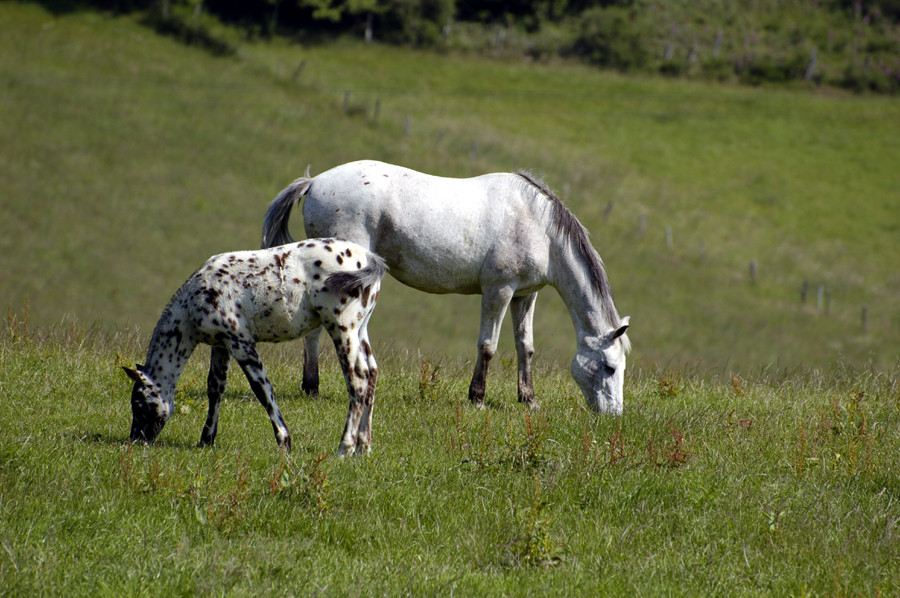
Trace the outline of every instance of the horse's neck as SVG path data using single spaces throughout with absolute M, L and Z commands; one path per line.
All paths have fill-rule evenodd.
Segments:
M 189 329 L 187 315 L 178 313 L 170 304 L 163 313 L 153 333 L 143 369 L 163 390 L 169 396 L 173 395 L 177 381 L 197 343 Z
M 577 333 L 579 345 L 586 336 L 597 336 L 618 325 L 618 318 L 614 316 L 615 311 L 610 293 L 605 296 L 598 290 L 592 277 L 590 265 L 583 260 L 574 249 L 561 243 L 550 252 L 553 260 L 552 278 L 551 282 L 557 290 L 568 309 Z M 610 321 L 615 317 L 615 321 Z

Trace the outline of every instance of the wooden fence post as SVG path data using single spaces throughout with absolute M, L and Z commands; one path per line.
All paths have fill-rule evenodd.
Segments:
M 300 63 L 298 65 L 295 69 L 292 76 L 292 80 L 297 80 L 301 74 L 305 67 L 306 63 L 305 59 L 301 59 Z
M 608 220 L 612 211 L 614 207 L 614 203 L 611 199 L 604 210 L 603 215 L 603 220 L 604 222 Z

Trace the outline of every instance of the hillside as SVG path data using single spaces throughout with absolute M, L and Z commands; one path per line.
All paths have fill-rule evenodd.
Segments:
M 896 364 L 900 342 L 900 279 L 896 267 L 900 211 L 897 206 L 900 105 L 890 99 L 756 89 L 621 76 L 563 63 L 537 64 L 445 55 L 349 42 L 319 45 L 243 43 L 234 57 L 218 58 L 157 35 L 131 19 L 82 12 L 54 15 L 35 4 L 0 4 L 0 113 L 0 194 L 0 297 L 14 320 L 50 325 L 66 318 L 108 329 L 138 326 L 148 332 L 172 292 L 203 259 L 216 252 L 257 246 L 262 217 L 270 199 L 311 163 L 313 174 L 354 158 L 375 158 L 450 177 L 529 167 L 557 190 L 588 229 L 608 268 L 620 313 L 631 315 L 635 362 L 654 367 L 688 364 L 705 371 L 828 365 L 843 359 L 885 367 Z M 426 296 L 391 283 L 383 294 L 371 331 L 376 345 L 470 359 L 477 329 L 478 298 Z M 539 359 L 567 363 L 574 345 L 571 325 L 560 301 L 549 288 L 540 295 L 536 320 Z M 508 327 L 502 347 L 511 356 Z

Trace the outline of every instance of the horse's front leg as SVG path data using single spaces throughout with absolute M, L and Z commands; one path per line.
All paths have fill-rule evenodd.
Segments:
M 228 350 L 222 347 L 212 347 L 209 372 L 207 382 L 207 390 L 209 405 L 207 420 L 202 431 L 199 445 L 202 447 L 212 445 L 216 436 L 221 398 L 226 388 L 227 374 L 230 357 Z
M 516 297 L 511 300 L 511 312 L 514 328 L 514 335 L 517 354 L 518 368 L 518 399 L 532 409 L 538 409 L 539 405 L 535 399 L 531 369 L 534 353 L 533 330 L 533 318 L 537 293 L 533 293 L 522 297 Z
M 266 410 L 272 424 L 277 443 L 282 449 L 291 450 L 291 437 L 275 400 L 273 389 L 255 347 L 254 343 L 248 340 L 233 339 L 229 349 L 231 353 L 242 369 L 256 397 Z
M 318 363 L 319 355 L 319 341 L 321 330 L 321 326 L 308 334 L 304 339 L 304 360 L 303 369 L 302 390 L 307 393 L 310 397 L 318 397 L 319 393 L 319 367 Z
M 502 321 L 513 294 L 513 290 L 509 287 L 495 287 L 483 290 L 481 312 L 481 318 L 477 359 L 469 390 L 469 398 L 477 407 L 482 407 L 486 390 L 486 382 L 490 362 L 497 350 L 500 329 Z

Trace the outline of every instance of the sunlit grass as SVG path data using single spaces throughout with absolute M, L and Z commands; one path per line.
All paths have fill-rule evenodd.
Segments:
M 196 448 L 205 415 L 205 357 L 199 353 L 190 363 L 177 392 L 175 414 L 153 446 L 127 444 L 129 382 L 118 366 L 141 346 L 140 332 L 117 336 L 63 325 L 4 335 L 0 347 L 0 543 L 0 577 L 9 593 L 123 594 L 232 593 L 418 594 L 451 591 L 465 593 L 579 593 L 587 591 L 648 594 L 894 594 L 900 587 L 895 508 L 898 495 L 896 455 L 900 445 L 900 389 L 897 376 L 859 370 L 770 372 L 768 376 L 708 378 L 680 369 L 632 371 L 626 385 L 626 414 L 620 419 L 599 417 L 585 408 L 577 388 L 564 370 L 544 367 L 535 375 L 542 411 L 531 413 L 515 402 L 514 368 L 500 365 L 491 376 L 489 409 L 474 410 L 465 399 L 468 364 L 383 349 L 371 457 L 341 460 L 334 457 L 348 400 L 333 358 L 324 360 L 322 398 L 312 401 L 300 392 L 296 344 L 266 349 L 263 356 L 294 439 L 293 453 L 280 453 L 264 413 L 239 375 L 233 376 L 225 400 L 215 449 Z
M 314 173 L 357 158 L 376 158 L 451 177 L 530 167 L 556 189 L 587 226 L 609 272 L 620 313 L 632 316 L 633 362 L 653 366 L 679 363 L 714 371 L 807 365 L 825 368 L 838 359 L 889 369 L 896 364 L 900 330 L 894 245 L 900 223 L 895 205 L 898 104 L 889 99 L 803 91 L 768 90 L 624 76 L 564 63 L 538 64 L 424 53 L 350 42 L 313 46 L 282 43 L 241 45 L 235 58 L 217 58 L 158 36 L 128 19 L 85 13 L 51 15 L 38 5 L 7 3 L 0 6 L 7 33 L 1 39 L 0 74 L 3 78 L 0 177 L 4 193 L 0 261 L 1 304 L 21 313 L 27 300 L 34 322 L 53 323 L 66 314 L 107 327 L 152 326 L 174 289 L 210 254 L 257 246 L 263 214 L 271 198 L 310 164 Z M 468 359 L 474 353 L 479 307 L 478 297 L 426 296 L 389 281 L 373 325 L 373 337 L 404 350 Z M 563 303 L 547 288 L 537 302 L 536 339 L 539 358 L 566 365 L 574 349 L 574 335 Z M 503 332 L 501 350 L 511 352 L 509 333 Z M 757 265 L 756 284 L 749 282 L 750 261 Z

